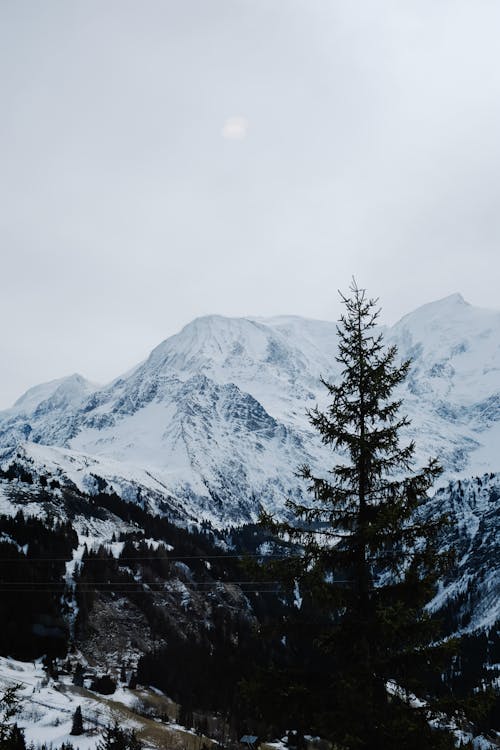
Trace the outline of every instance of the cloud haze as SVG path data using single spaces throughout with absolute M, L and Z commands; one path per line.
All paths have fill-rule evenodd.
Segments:
M 330 319 L 338 317 L 337 287 L 346 288 L 352 274 L 380 298 L 388 322 L 423 303 L 459 290 L 473 304 L 499 308 L 500 180 L 500 4 L 495 0 L 338 1 L 310 0 L 135 0 L 11 1 L 0 7 L 0 70 L 3 112 L 0 122 L 2 288 L 0 310 L 2 318 L 0 404 L 3 408 L 34 383 L 77 371 L 92 379 L 104 382 L 144 357 L 153 346 L 194 317 L 213 312 L 230 315 L 291 313 Z

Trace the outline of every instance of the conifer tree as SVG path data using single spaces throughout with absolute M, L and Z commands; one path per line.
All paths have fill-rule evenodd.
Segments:
M 9 738 L 5 743 L 0 746 L 3 750 L 26 750 L 26 745 L 25 738 L 23 730 L 19 728 L 17 724 L 14 724 L 11 729 Z
M 76 665 L 73 677 L 73 685 L 80 687 L 84 687 L 84 679 L 85 671 L 82 665 L 78 662 Z
M 137 688 L 137 675 L 135 671 L 134 670 L 131 674 L 128 686 L 130 690 L 136 690 Z
M 101 740 L 97 746 L 97 750 L 127 750 L 127 742 L 125 734 L 115 720 L 115 723 L 106 727 Z
M 145 746 L 138 738 L 134 730 L 121 729 L 116 720 L 113 725 L 106 727 L 102 738 L 97 746 L 97 750 L 141 750 Z
M 421 470 L 413 470 L 414 442 L 402 443 L 402 431 L 410 424 L 406 416 L 400 416 L 401 401 L 394 392 L 407 376 L 410 361 L 398 365 L 396 347 L 384 348 L 383 335 L 377 330 L 378 306 L 353 282 L 350 296 L 340 295 L 346 310 L 339 321 L 337 359 L 342 371 L 337 383 L 323 381 L 331 400 L 325 412 L 315 409 L 309 413 L 311 423 L 319 432 L 323 443 L 332 447 L 339 459 L 337 464 L 317 476 L 306 464 L 299 470 L 313 497 L 313 503 L 288 501 L 296 521 L 278 524 L 266 514 L 262 520 L 281 536 L 299 543 L 305 554 L 287 564 L 291 583 L 301 591 L 303 616 L 308 622 L 296 642 L 297 653 L 306 653 L 309 670 L 316 670 L 309 685 L 286 682 L 287 697 L 313 695 L 309 712 L 316 712 L 314 728 L 350 750 L 377 749 L 453 747 L 449 737 L 429 729 L 427 708 L 416 708 L 412 695 L 430 699 L 423 687 L 428 670 L 438 666 L 444 649 L 432 645 L 435 625 L 424 609 L 448 560 L 438 553 L 437 536 L 446 520 L 442 517 L 423 522 L 418 510 L 441 469 L 434 458 Z M 305 677 L 295 673 L 297 682 Z
M 3 750 L 24 750 L 25 746 L 24 735 L 23 731 L 12 721 L 15 716 L 21 709 L 21 701 L 19 694 L 22 687 L 19 683 L 15 685 L 4 689 L 0 696 L 0 748 Z
M 81 707 L 77 706 L 73 716 L 72 724 L 72 728 L 70 734 L 73 736 L 77 736 L 82 735 L 84 730 L 83 727 L 83 720 L 82 716 Z

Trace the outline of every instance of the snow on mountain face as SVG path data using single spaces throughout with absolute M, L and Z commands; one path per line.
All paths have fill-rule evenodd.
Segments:
M 498 470 L 500 466 L 500 452 L 497 448 L 500 431 L 500 312 L 474 308 L 457 294 L 426 305 L 400 320 L 388 333 L 387 341 L 396 344 L 401 355 L 412 359 L 412 365 L 403 396 L 405 400 L 404 406 L 413 421 L 412 435 L 420 446 L 422 455 L 426 448 L 429 455 L 438 455 L 449 477 L 458 477 Z
M 447 580 L 443 581 L 439 591 L 428 607 L 432 610 L 438 610 L 446 605 L 453 618 L 451 625 L 453 632 L 465 632 L 490 627 L 500 620 L 500 557 L 499 553 L 500 525 L 499 503 L 500 499 L 500 474 L 491 473 L 473 479 L 456 481 L 440 489 L 425 507 L 425 514 L 430 518 L 445 511 L 452 521 L 446 532 L 444 543 L 452 546 L 455 551 L 456 563 Z
M 161 383 L 161 387 L 155 388 L 156 398 L 130 401 L 130 413 L 123 415 L 123 399 L 119 398 L 119 411 L 115 404 L 111 409 L 111 424 L 96 427 L 86 416 L 86 425 L 70 443 L 73 448 L 146 468 L 191 510 L 200 512 L 207 518 L 236 522 L 256 518 L 259 508 L 256 497 L 268 507 L 279 510 L 288 491 L 298 492 L 289 468 L 298 464 L 305 454 L 299 436 L 268 414 L 258 401 L 231 383 L 220 385 L 203 375 L 195 375 L 184 382 L 172 379 Z
M 88 381 L 78 374 L 73 375 L 36 386 L 30 389 L 18 399 L 11 408 L 0 413 L 0 445 L 12 445 L 15 441 L 36 439 L 38 425 L 45 431 L 50 423 L 66 418 L 71 422 L 72 416 L 95 389 L 96 385 Z
M 333 355 L 336 349 L 336 324 L 290 317 L 276 318 L 269 320 L 224 318 L 220 316 L 209 316 L 192 321 L 178 334 L 165 341 L 156 348 L 140 370 L 135 373 L 135 379 L 144 382 L 152 377 L 159 378 L 174 374 L 183 381 L 195 374 L 202 374 L 220 384 L 233 383 L 256 399 L 275 417 L 286 419 L 301 400 L 315 400 L 320 374 L 329 375 L 336 367 Z M 305 413 L 302 405 L 301 416 Z
M 492 396 L 499 397 L 500 387 L 500 313 L 472 307 L 459 295 L 453 295 L 438 302 L 429 304 L 400 320 L 391 330 L 390 337 L 402 353 L 414 358 L 410 382 L 416 391 L 431 394 L 437 401 L 451 402 L 457 411 L 464 407 L 483 402 Z
M 80 375 L 76 373 L 70 376 L 45 383 L 31 388 L 17 400 L 12 408 L 8 411 L 13 414 L 34 414 L 38 411 L 41 413 L 78 406 L 89 394 L 95 390 L 96 386 L 88 381 Z
M 181 332 L 161 343 L 141 365 L 104 388 L 94 389 L 78 376 L 31 390 L 0 417 L 0 446 L 8 448 L 23 440 L 61 448 L 67 460 L 69 448 L 73 465 L 80 453 L 83 475 L 92 456 L 92 472 L 113 479 L 114 486 L 125 490 L 120 478 L 134 474 L 126 492 L 136 485 L 147 493 L 159 486 L 191 515 L 222 523 L 255 519 L 260 502 L 273 510 L 281 510 L 288 495 L 297 495 L 301 488 L 295 476 L 296 467 L 306 461 L 324 469 L 334 463 L 330 451 L 322 445 L 309 426 L 305 409 L 327 402 L 320 375 L 334 380 L 340 369 L 336 361 L 336 324 L 290 316 L 267 319 L 229 318 L 210 316 L 190 322 Z M 386 344 L 396 343 L 402 358 L 412 356 L 414 365 L 403 389 L 404 409 L 413 421 L 410 434 L 417 439 L 419 461 L 436 454 L 445 467 L 447 479 L 500 469 L 496 436 L 500 437 L 500 313 L 470 307 L 458 294 L 415 310 L 385 332 Z M 39 449 L 33 460 L 43 462 Z

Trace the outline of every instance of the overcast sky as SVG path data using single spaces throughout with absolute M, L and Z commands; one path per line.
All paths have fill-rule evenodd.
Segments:
M 388 323 L 421 304 L 459 290 L 471 304 L 500 308 L 500 2 L 493 0 L 93 0 L 0 1 L 0 142 L 1 340 L 0 407 L 7 407 L 30 385 L 74 372 L 104 383 L 145 357 L 151 348 L 196 316 L 212 313 L 261 316 L 289 313 L 334 320 L 339 315 L 337 288 L 347 289 L 352 275 L 380 299 Z

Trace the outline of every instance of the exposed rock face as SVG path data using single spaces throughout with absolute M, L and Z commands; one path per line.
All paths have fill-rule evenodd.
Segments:
M 216 524 L 237 523 L 255 519 L 261 504 L 280 513 L 287 497 L 304 491 L 295 476 L 296 467 L 306 461 L 326 470 L 333 461 L 329 450 L 322 446 L 308 424 L 306 409 L 326 401 L 319 377 L 336 378 L 336 324 L 293 317 L 266 319 L 233 319 L 211 316 L 196 320 L 158 346 L 144 363 L 104 388 L 96 389 L 78 375 L 31 389 L 10 410 L 0 413 L 0 440 L 7 461 L 20 441 L 27 461 L 67 474 L 80 487 L 92 485 L 91 473 L 104 478 L 124 497 L 144 496 L 157 503 L 163 500 L 172 512 L 189 517 L 209 519 Z M 416 438 L 419 461 L 435 454 L 445 467 L 445 481 L 500 470 L 500 313 L 470 307 L 459 294 L 445 299 L 419 308 L 385 331 L 386 344 L 396 343 L 402 358 L 413 357 L 413 366 L 401 394 L 412 423 L 407 435 Z
M 322 445 L 308 423 L 306 409 L 327 403 L 320 377 L 336 379 L 336 324 L 289 316 L 270 319 L 231 319 L 213 315 L 196 320 L 158 346 L 143 363 L 103 388 L 97 388 L 77 375 L 32 388 L 11 409 L 0 413 L 0 444 L 4 470 L 16 463 L 32 475 L 40 492 L 43 478 L 91 495 L 104 488 L 183 524 L 208 520 L 219 527 L 256 520 L 261 506 L 282 515 L 287 497 L 303 497 L 304 489 L 295 473 L 298 466 L 308 461 L 317 472 L 326 471 L 334 462 L 330 449 Z M 412 422 L 406 437 L 416 439 L 418 463 L 437 455 L 445 470 L 441 487 L 426 509 L 431 514 L 436 505 L 448 507 L 455 524 L 446 543 L 455 540 L 459 550 L 457 575 L 434 605 L 439 606 L 449 597 L 457 597 L 457 628 L 480 627 L 495 617 L 498 595 L 498 511 L 500 500 L 497 476 L 485 476 L 500 469 L 500 313 L 471 307 L 458 294 L 417 309 L 384 331 L 386 344 L 396 344 L 402 359 L 412 357 L 411 372 L 399 395 Z M 57 492 L 44 500 L 58 512 Z M 475 597 L 474 615 L 465 601 Z M 22 502 L 22 480 L 16 502 Z M 10 502 L 5 490 L 0 504 Z M 25 503 L 34 501 L 30 490 Z
M 436 511 L 448 513 L 452 522 L 444 540 L 444 544 L 453 546 L 456 556 L 456 565 L 429 607 L 434 610 L 447 607 L 454 631 L 465 632 L 492 627 L 500 618 L 500 474 L 489 474 L 469 480 L 458 480 L 439 490 L 426 506 L 425 513 L 430 516 Z

